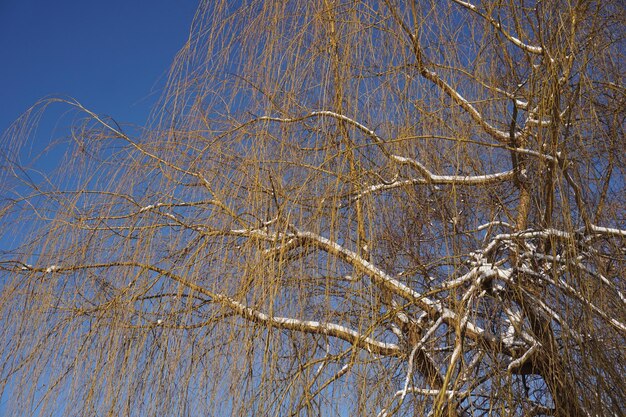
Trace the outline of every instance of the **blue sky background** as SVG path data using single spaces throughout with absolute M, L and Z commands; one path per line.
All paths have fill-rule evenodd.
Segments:
M 5 131 L 18 117 L 39 100 L 50 95 L 72 97 L 97 113 L 110 116 L 120 123 L 144 125 L 153 105 L 159 97 L 171 63 L 175 55 L 187 40 L 190 26 L 199 0 L 0 0 L 0 133 Z M 55 105 L 41 122 L 33 139 L 39 148 L 44 147 L 50 140 L 67 132 L 57 124 L 58 118 L 69 106 Z M 0 397 L 0 415 L 6 415 L 6 401 L 11 395 L 10 384 Z M 0 250 L 7 243 L 0 240 Z
M 39 99 L 49 95 L 71 96 L 96 113 L 109 115 L 119 122 L 143 125 L 152 106 L 158 98 L 169 67 L 175 54 L 185 44 L 198 0 L 0 0 L 0 131 L 4 131 L 21 114 Z M 38 130 L 43 134 L 51 125 L 47 123 Z

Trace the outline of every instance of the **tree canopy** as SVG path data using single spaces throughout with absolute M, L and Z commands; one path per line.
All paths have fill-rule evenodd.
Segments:
M 325 0 L 305 1 L 202 1 L 186 44 L 174 61 L 164 93 L 146 128 L 138 131 L 83 107 L 76 99 L 54 98 L 39 102 L 3 134 L 0 168 L 0 391 L 11 415 L 79 416 L 248 415 L 616 416 L 626 407 L 626 304 L 623 272 L 626 267 L 624 6 L 622 1 Z M 77 118 L 65 137 L 33 157 L 32 131 L 49 104 L 69 107 Z M 50 170 L 51 157 L 60 162 Z

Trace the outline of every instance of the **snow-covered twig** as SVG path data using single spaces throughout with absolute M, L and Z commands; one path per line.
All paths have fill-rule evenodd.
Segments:
M 426 180 L 422 178 L 415 178 L 411 179 L 401 180 L 396 180 L 390 183 L 384 183 L 372 185 L 360 191 L 357 195 L 353 197 L 354 200 L 358 200 L 363 197 L 370 194 L 381 191 L 384 191 L 401 187 L 419 184 L 429 184 Z
M 407 389 L 407 393 L 411 393 L 420 395 L 431 396 L 435 396 L 440 394 L 441 390 L 434 389 L 430 389 L 418 388 L 413 387 Z M 458 392 L 450 390 L 447 390 L 443 393 L 450 398 L 454 396 L 461 398 L 465 397 L 469 394 L 466 392 Z M 401 395 L 403 391 L 397 391 L 395 397 Z
M 510 362 L 507 368 L 508 372 L 513 372 L 524 364 L 537 349 L 539 345 L 537 344 L 533 344 L 522 356 Z
M 495 226 L 503 226 L 512 229 L 514 228 L 514 226 L 506 222 L 500 221 L 493 221 L 486 223 L 479 226 L 476 230 L 479 231 Z
M 413 372 L 413 362 L 417 351 L 421 349 L 426 342 L 443 323 L 443 318 L 440 317 L 430 328 L 417 344 L 412 349 L 409 356 L 407 368 L 407 373 L 404 384 L 403 389 L 399 391 L 394 395 L 394 399 L 399 396 L 401 397 L 397 406 L 396 409 L 402 405 L 406 396 L 410 391 L 409 385 Z M 378 416 L 387 416 L 387 408 L 383 408 L 378 414 Z M 431 390 L 439 394 L 440 390 Z

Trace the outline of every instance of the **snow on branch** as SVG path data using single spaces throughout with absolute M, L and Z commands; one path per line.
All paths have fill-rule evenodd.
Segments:
M 522 367 L 534 353 L 538 349 L 539 345 L 537 344 L 533 344 L 522 356 L 510 362 L 507 368 L 508 372 L 514 372 L 518 369 Z
M 417 160 L 396 155 L 392 155 L 392 159 L 402 164 L 408 164 L 414 168 L 427 178 L 428 182 L 435 184 L 477 185 L 482 185 L 497 182 L 505 181 L 514 178 L 515 172 L 512 170 L 494 174 L 472 176 L 452 175 L 448 175 L 444 176 L 440 175 L 436 175 L 431 172 Z
M 370 276 L 373 281 L 378 285 L 412 302 L 417 306 L 429 314 L 435 317 L 440 317 L 448 324 L 453 325 L 459 321 L 458 315 L 453 311 L 445 306 L 439 301 L 434 300 L 409 287 L 391 276 L 354 252 L 329 239 L 311 232 L 305 232 L 297 231 L 295 235 L 303 241 L 311 244 L 326 252 L 339 258 Z M 470 337 L 493 346 L 499 345 L 500 341 L 494 336 L 488 333 L 483 329 L 474 323 L 468 322 L 466 326 L 466 334 Z M 488 271 L 485 269 L 480 271 L 482 273 Z
M 509 241 L 517 239 L 547 238 L 552 237 L 566 240 L 573 239 L 579 239 L 583 236 L 586 236 L 584 227 L 572 233 L 552 228 L 548 228 L 539 230 L 528 230 L 515 233 L 496 235 L 483 251 L 483 253 L 490 253 L 498 244 L 498 242 Z M 626 230 L 621 229 L 601 227 L 591 224 L 590 227 L 590 231 L 596 234 L 605 235 L 621 236 L 626 237 Z
M 428 184 L 428 181 L 422 178 L 411 178 L 413 179 L 401 180 L 396 180 L 392 182 L 388 183 L 384 183 L 376 184 L 367 187 L 352 198 L 355 200 L 357 200 L 367 195 L 378 192 L 398 188 L 405 186 L 420 184 Z
M 312 232 L 298 230 L 292 226 L 290 233 L 272 233 L 259 229 L 240 229 L 221 233 L 275 242 L 282 241 L 286 243 L 277 250 L 285 252 L 304 245 L 310 245 L 340 259 L 369 276 L 379 286 L 411 302 L 433 317 L 440 318 L 447 324 L 454 325 L 460 320 L 457 313 L 447 307 L 439 300 L 432 299 L 402 283 L 356 253 L 329 239 Z M 459 281 L 453 283 L 458 285 L 472 279 L 481 280 L 498 277 L 505 280 L 510 278 L 511 271 L 498 268 L 488 265 L 480 265 L 462 277 Z M 492 346 L 502 346 L 500 338 L 487 332 L 475 323 L 467 322 L 464 333 L 473 339 Z M 265 251 L 266 255 L 275 255 L 275 250 Z
M 52 265 L 47 268 L 46 267 L 45 273 L 51 273 L 59 271 L 61 268 L 59 266 L 55 265 Z
M 476 231 L 480 231 L 491 228 L 495 226 L 501 226 L 506 227 L 510 229 L 514 229 L 514 226 L 506 222 L 502 221 L 491 221 L 477 227 Z
M 314 111 L 304 116 L 293 118 L 282 118 L 266 116 L 259 117 L 256 121 L 270 121 L 284 123 L 296 123 L 310 118 L 319 117 L 328 117 L 345 122 L 355 127 L 373 139 L 380 146 L 384 145 L 385 141 L 372 130 L 363 124 L 351 118 L 339 113 L 331 111 L 321 110 L 319 111 Z M 384 149 L 383 152 L 388 153 Z
M 254 322 L 264 324 L 275 328 L 327 335 L 336 337 L 346 341 L 366 350 L 371 353 L 388 356 L 399 356 L 403 353 L 396 344 L 377 341 L 356 331 L 334 323 L 321 322 L 282 317 L 273 317 L 245 305 L 228 297 L 221 295 L 214 295 L 214 299 L 236 311 L 239 315 Z
M 459 321 L 459 317 L 455 312 L 444 305 L 441 301 L 432 299 L 402 283 L 356 253 L 329 239 L 312 232 L 300 231 L 292 226 L 290 233 L 272 233 L 259 229 L 242 229 L 219 232 L 226 235 L 243 236 L 272 242 L 281 241 L 286 242 L 286 246 L 282 246 L 279 250 L 286 251 L 308 244 L 342 260 L 369 276 L 379 286 L 411 302 L 433 317 L 440 318 L 449 325 L 453 325 Z M 501 346 L 501 340 L 474 323 L 468 322 L 465 330 L 467 335 L 473 339 L 492 346 Z M 462 283 L 471 278 L 482 279 L 497 277 L 508 279 L 511 272 L 488 266 L 480 266 L 463 277 Z M 265 255 L 274 255 L 275 251 L 265 251 Z
M 540 47 L 526 44 L 519 39 L 515 37 L 510 34 L 502 27 L 501 23 L 495 20 L 494 18 L 479 11 L 477 7 L 473 4 L 467 1 L 455 0 L 451 0 L 455 3 L 458 4 L 482 17 L 486 20 L 506 38 L 516 46 L 525 51 L 534 54 L 540 55 L 544 53 L 543 49 Z
M 612 235 L 626 237 L 626 230 L 622 229 L 612 228 L 602 227 L 591 224 L 591 230 L 595 233 L 608 235 Z
M 523 239 L 542 238 L 555 237 L 565 239 L 569 239 L 573 236 L 567 232 L 554 229 L 545 229 L 541 230 L 528 230 L 515 233 L 505 233 L 496 235 L 486 247 L 481 251 L 486 254 L 490 253 L 498 244 L 500 242 L 512 241 L 515 239 Z
M 160 204 L 158 203 L 155 205 L 151 204 L 140 208 L 139 213 L 140 213 L 154 209 L 160 206 Z
M 439 87 L 457 104 L 467 112 L 474 121 L 478 123 L 483 130 L 499 142 L 504 143 L 510 143 L 510 136 L 509 132 L 498 129 L 487 122 L 476 108 L 455 89 L 434 72 L 425 68 L 420 68 L 420 74 L 427 79 Z M 514 135 L 518 137 L 522 135 L 522 132 L 518 132 Z
M 214 292 L 185 278 L 170 271 L 148 264 L 131 261 L 78 265 L 63 267 L 54 265 L 48 268 L 46 272 L 74 271 L 92 269 L 103 269 L 117 267 L 139 268 L 151 271 L 177 282 L 191 290 L 209 297 L 215 302 L 231 310 L 241 317 L 256 323 L 279 329 L 292 330 L 309 333 L 326 335 L 336 337 L 374 354 L 388 356 L 402 356 L 403 352 L 398 345 L 379 341 L 347 327 L 333 323 L 313 321 L 284 317 L 274 317 L 246 305 L 226 295 Z

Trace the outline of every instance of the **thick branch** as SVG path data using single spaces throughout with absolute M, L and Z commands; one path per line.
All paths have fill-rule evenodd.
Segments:
M 513 170 L 492 174 L 471 176 L 453 175 L 445 175 L 445 176 L 433 174 L 423 165 L 418 161 L 414 159 L 393 155 L 392 159 L 402 164 L 407 164 L 413 167 L 426 177 L 429 183 L 436 184 L 474 185 L 482 185 L 505 181 L 513 178 L 515 173 Z
M 304 242 L 308 242 L 329 253 L 342 259 L 354 267 L 370 276 L 377 285 L 412 302 L 430 315 L 438 318 L 440 317 L 448 324 L 453 325 L 458 322 L 459 318 L 455 312 L 446 307 L 439 301 L 433 300 L 416 291 L 392 277 L 368 261 L 359 256 L 358 254 L 328 239 L 314 233 L 308 232 L 297 232 L 296 236 Z M 466 334 L 474 340 L 480 341 L 494 347 L 500 345 L 500 342 L 492 335 L 485 332 L 485 330 L 472 323 L 467 323 Z

